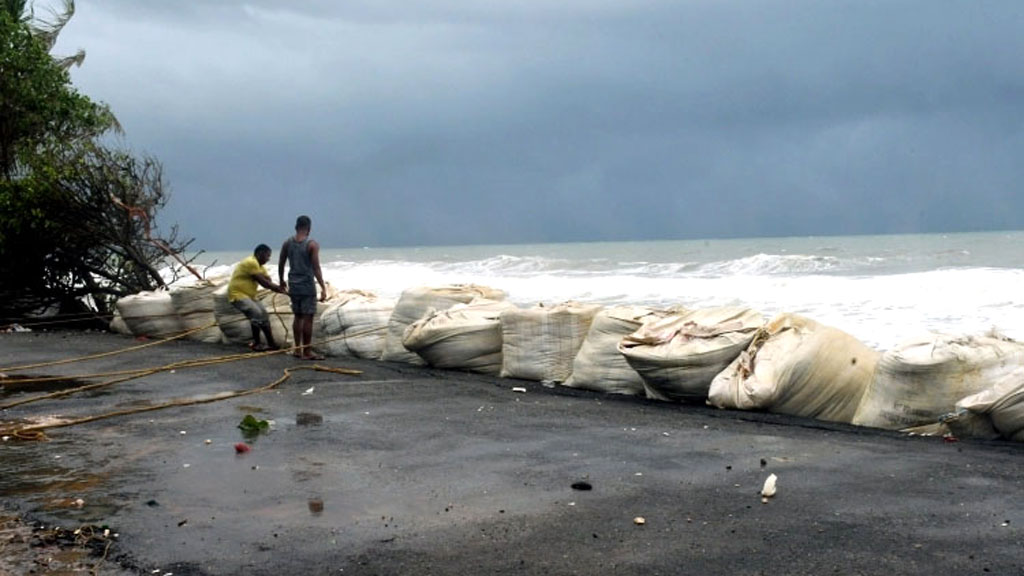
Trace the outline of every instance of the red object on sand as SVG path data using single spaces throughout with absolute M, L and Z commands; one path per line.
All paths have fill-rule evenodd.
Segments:
M 239 454 L 248 452 L 251 450 L 250 446 L 244 443 L 236 443 L 234 447 L 235 447 L 236 453 L 240 453 Z

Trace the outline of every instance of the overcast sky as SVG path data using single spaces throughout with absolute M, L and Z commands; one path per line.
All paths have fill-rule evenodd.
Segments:
M 260 241 L 275 245 L 288 234 L 300 212 L 313 217 L 315 237 L 326 247 L 850 234 L 1024 228 L 1024 2 L 973 0 L 346 0 L 80 0 L 54 54 L 86 50 L 87 59 L 71 76 L 82 93 L 110 105 L 126 130 L 125 145 L 161 160 L 173 196 L 158 220 L 163 227 L 175 222 L 205 250 L 247 249 Z

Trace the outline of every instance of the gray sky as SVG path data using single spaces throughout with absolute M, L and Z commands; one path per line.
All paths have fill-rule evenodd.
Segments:
M 80 0 L 55 52 L 87 51 L 85 65 L 71 73 L 74 82 L 89 97 L 110 104 L 126 129 L 125 144 L 162 160 L 173 198 L 158 220 L 163 227 L 175 222 L 205 250 L 247 249 L 260 241 L 275 245 L 289 233 L 299 212 L 313 216 L 314 234 L 325 247 L 810 235 L 1024 228 L 1024 2 L 975 0 L 498 0 L 254 0 Z

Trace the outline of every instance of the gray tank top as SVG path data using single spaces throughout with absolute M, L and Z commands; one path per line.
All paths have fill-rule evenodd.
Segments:
M 308 237 L 301 241 L 297 241 L 291 236 L 288 243 L 287 256 L 289 267 L 288 278 L 289 292 L 296 295 L 305 294 L 315 294 L 315 288 L 313 268 L 309 248 L 310 238 Z

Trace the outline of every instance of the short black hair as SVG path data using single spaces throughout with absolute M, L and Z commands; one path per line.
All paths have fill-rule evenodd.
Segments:
M 269 253 L 273 251 L 268 245 L 260 243 L 255 248 L 252 255 L 257 256 L 262 253 Z
M 311 226 L 311 221 L 310 216 L 302 215 L 297 218 L 295 226 L 295 230 L 309 230 Z

